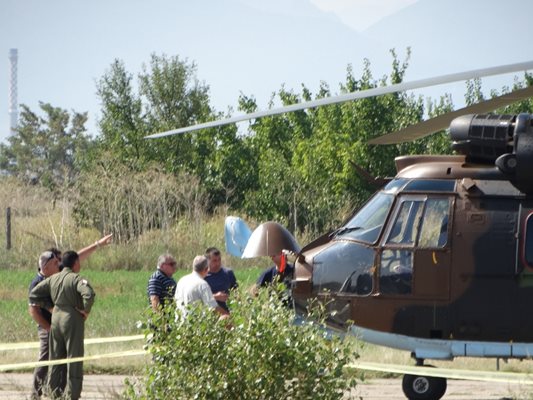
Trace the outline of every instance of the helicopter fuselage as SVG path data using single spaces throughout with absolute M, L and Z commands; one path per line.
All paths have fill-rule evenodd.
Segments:
M 456 356 L 524 357 L 533 355 L 533 320 L 528 318 L 533 300 L 533 205 L 533 199 L 523 194 L 495 167 L 467 163 L 464 156 L 410 156 L 397 159 L 398 175 L 371 199 L 340 228 L 316 240 L 305 247 L 297 258 L 293 294 L 297 308 L 304 311 L 310 298 L 316 298 L 325 304 L 329 315 L 328 323 L 335 328 L 352 331 L 366 341 L 410 351 L 418 358 L 452 358 Z

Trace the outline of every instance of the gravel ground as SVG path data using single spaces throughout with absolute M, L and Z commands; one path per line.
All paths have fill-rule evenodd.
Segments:
M 452 380 L 448 380 L 448 388 L 443 400 L 484 400 L 533 399 L 533 388 L 498 383 Z M 372 379 L 359 384 L 356 390 L 346 395 L 346 399 L 379 400 L 404 400 L 401 385 L 401 379 Z M 86 375 L 84 381 L 84 388 L 81 399 L 94 400 L 105 399 L 109 400 L 118 399 L 123 387 L 123 383 L 126 376 L 120 375 Z M 11 400 L 20 400 L 29 398 L 32 377 L 31 374 L 13 374 L 0 374 L 0 399 Z

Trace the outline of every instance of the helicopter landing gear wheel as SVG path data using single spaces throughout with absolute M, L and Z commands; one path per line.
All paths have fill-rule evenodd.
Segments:
M 439 400 L 445 393 L 447 386 L 447 382 L 445 378 L 431 377 L 412 375 L 404 375 L 402 385 L 403 392 L 409 400 Z

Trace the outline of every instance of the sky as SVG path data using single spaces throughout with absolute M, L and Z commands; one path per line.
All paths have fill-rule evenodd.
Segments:
M 388 16 L 393 15 L 404 8 L 417 2 L 417 0 L 311 0 L 311 3 L 317 7 L 321 11 L 333 13 L 342 23 L 359 32 L 361 32 Z
M 395 48 L 401 60 L 405 58 L 407 46 L 411 47 L 412 53 L 405 79 L 409 81 L 462 71 L 530 60 L 533 56 L 533 28 L 528 19 L 529 0 L 508 0 L 504 2 L 481 0 L 221 0 L 90 0 L 0 0 L 0 140 L 5 140 L 9 131 L 8 98 L 9 48 L 18 48 L 18 102 L 37 112 L 41 101 L 54 106 L 89 114 L 88 130 L 93 136 L 98 134 L 97 121 L 101 110 L 95 86 L 115 59 L 121 59 L 130 73 L 136 78 L 153 54 L 173 56 L 196 63 L 196 77 L 209 86 L 212 106 L 218 111 L 236 113 L 239 95 L 254 96 L 261 110 L 267 108 L 274 92 L 283 87 L 299 93 L 303 84 L 315 94 L 321 82 L 326 82 L 336 94 L 350 64 L 356 77 L 360 76 L 366 59 L 370 60 L 372 74 L 376 79 L 390 72 L 392 60 L 389 50 Z M 455 104 L 460 105 L 465 83 L 415 92 L 436 98 L 445 93 L 453 93 Z M 489 89 L 513 84 L 514 75 L 483 80 L 484 86 Z

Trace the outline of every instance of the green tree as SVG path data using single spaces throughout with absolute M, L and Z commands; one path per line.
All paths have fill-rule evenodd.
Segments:
M 204 122 L 214 117 L 209 102 L 209 87 L 196 78 L 196 65 L 176 56 L 172 57 L 158 56 L 154 54 L 151 58 L 149 65 L 143 67 L 143 71 L 139 76 L 139 91 L 144 104 L 145 119 L 149 133 L 156 133 Z M 186 171 L 204 178 L 206 174 L 205 162 L 214 150 L 216 143 L 216 132 L 204 130 L 190 134 L 172 136 L 150 141 L 151 159 L 165 166 L 166 171 L 173 172 Z
M 97 92 L 102 104 L 102 117 L 99 123 L 101 131 L 98 152 L 110 151 L 122 162 L 135 171 L 144 170 L 150 163 L 156 163 L 172 173 L 186 172 L 205 176 L 204 159 L 212 152 L 216 142 L 213 132 L 205 132 L 183 135 L 176 135 L 156 140 L 144 140 L 145 135 L 177 128 L 208 120 L 212 113 L 209 103 L 208 86 L 197 81 L 195 64 L 176 57 L 159 56 L 154 54 L 148 65 L 144 65 L 136 83 L 132 74 L 127 71 L 122 61 L 115 60 L 108 72 L 98 81 Z
M 142 170 L 150 160 L 147 149 L 147 142 L 143 139 L 147 131 L 146 123 L 143 117 L 142 103 L 140 97 L 134 93 L 132 75 L 126 71 L 124 64 L 121 60 L 115 60 L 108 71 L 97 83 L 97 93 L 102 104 L 101 111 L 102 115 L 99 121 L 100 133 L 98 140 L 98 145 L 93 153 L 88 156 L 88 169 L 92 168 L 91 162 L 97 162 L 104 152 L 111 152 L 115 158 L 133 170 Z
M 78 172 L 77 157 L 88 149 L 91 140 L 86 133 L 85 124 L 87 120 L 87 113 L 71 112 L 40 101 L 39 106 L 43 114 L 42 116 L 34 112 L 26 105 L 21 106 L 22 110 L 17 131 L 7 139 L 8 143 L 0 146 L 0 167 L 26 182 L 38 183 L 52 190 L 56 190 L 65 184 L 72 183 Z
M 225 201 L 235 203 L 228 199 L 229 194 L 233 194 L 236 188 L 243 189 L 241 182 L 242 174 L 229 172 L 228 164 L 242 165 L 234 154 L 243 151 L 240 141 L 237 137 L 237 129 L 232 126 L 151 140 L 143 139 L 146 135 L 206 121 L 223 115 L 215 115 L 209 104 L 209 87 L 196 78 L 196 64 L 176 57 L 159 56 L 154 54 L 134 83 L 134 76 L 127 72 L 123 62 L 116 60 L 98 83 L 98 94 L 102 103 L 102 117 L 100 122 L 101 135 L 94 152 L 89 157 L 88 170 L 109 160 L 109 154 L 133 171 L 142 171 L 155 166 L 177 175 L 185 173 L 198 177 L 204 186 L 213 206 Z M 242 198 L 242 193 L 237 193 L 237 197 Z M 244 155 L 245 160 L 250 158 Z
M 274 219 L 289 224 L 290 228 L 299 230 L 310 229 L 317 232 L 337 224 L 353 207 L 361 204 L 376 189 L 368 186 L 353 167 L 353 162 L 377 176 L 390 176 L 394 174 L 394 158 L 400 154 L 400 146 L 370 146 L 366 142 L 374 136 L 392 131 L 420 120 L 424 109 L 421 99 L 399 93 L 332 105 L 295 113 L 264 118 L 251 124 L 252 138 L 258 157 L 257 186 L 247 194 L 246 211 L 259 219 Z M 408 65 L 409 51 L 406 62 L 400 63 L 393 50 L 393 66 L 390 76 L 376 80 L 371 76 L 370 62 L 366 61 L 362 77 L 357 80 L 348 66 L 346 81 L 340 88 L 342 93 L 368 89 L 401 82 Z M 311 93 L 304 87 L 300 96 L 282 89 L 278 94 L 284 105 L 311 99 Z M 331 95 L 329 87 L 322 83 L 315 98 L 322 98 Z M 253 111 L 254 104 L 246 103 L 247 111 Z
M 305 111 L 298 112 L 263 118 L 255 121 L 250 127 L 251 132 L 247 139 L 252 153 L 257 161 L 255 165 L 254 180 L 246 193 L 244 206 L 247 213 L 260 219 L 275 220 L 288 225 L 291 231 L 297 226 L 298 211 L 295 205 L 296 198 L 294 189 L 298 182 L 292 163 L 294 148 L 299 141 L 306 140 L 312 133 L 311 121 Z M 299 96 L 282 88 L 278 94 L 284 106 L 299 102 Z M 240 106 L 243 111 L 252 112 L 256 109 L 255 100 L 241 96 Z M 303 93 L 308 93 L 305 87 Z
M 209 107 L 209 86 L 196 78 L 196 65 L 180 58 L 152 55 L 150 62 L 144 67 L 136 85 L 120 61 L 115 62 L 108 73 L 100 80 L 98 90 L 103 108 L 100 124 L 102 134 L 93 157 L 97 165 L 109 162 L 110 158 L 126 165 L 130 170 L 140 172 L 154 167 L 178 176 L 184 173 L 198 180 L 208 199 L 207 209 L 212 210 L 221 204 L 259 220 L 274 219 L 289 226 L 289 230 L 308 231 L 314 234 L 335 226 L 366 200 L 376 188 L 360 175 L 359 166 L 374 176 L 387 177 L 396 175 L 394 160 L 399 155 L 420 154 L 447 154 L 451 152 L 450 141 L 445 131 L 409 143 L 381 146 L 368 145 L 368 141 L 374 137 L 391 132 L 454 109 L 451 97 L 446 94 L 436 101 L 404 93 L 395 93 L 258 119 L 251 122 L 246 133 L 233 125 L 145 141 L 145 135 L 207 121 L 225 116 Z M 368 59 L 359 78 L 348 65 L 346 79 L 338 86 L 341 93 L 375 88 L 401 82 L 408 67 L 410 52 L 408 48 L 403 62 L 392 49 L 392 72 L 376 80 L 372 74 Z M 332 92 L 327 84 L 322 83 L 314 95 L 303 85 L 299 93 L 282 88 L 271 96 L 270 107 L 276 102 L 286 105 L 330 96 Z M 470 104 L 484 98 L 479 79 L 467 83 L 466 102 Z M 257 111 L 255 98 L 241 95 L 238 110 L 246 112 Z M 530 100 L 506 108 L 504 112 L 527 111 L 532 106 Z M 533 79 L 526 74 L 526 82 L 516 82 L 515 87 L 530 84 Z
M 496 113 L 505 114 L 533 113 L 533 98 L 528 98 L 512 104 L 495 111 Z M 533 85 L 533 74 L 525 73 L 523 81 L 516 79 L 511 89 L 507 87 L 503 87 L 501 91 L 501 95 L 515 90 L 527 87 Z M 493 91 L 491 93 L 491 97 L 497 96 L 499 92 Z

